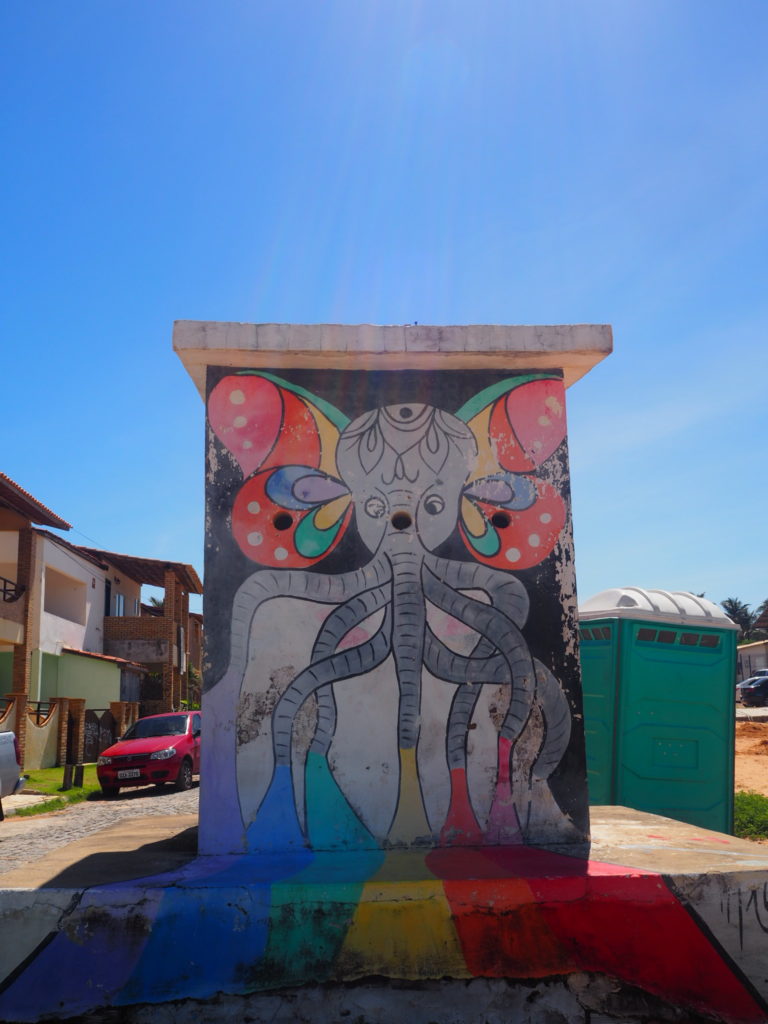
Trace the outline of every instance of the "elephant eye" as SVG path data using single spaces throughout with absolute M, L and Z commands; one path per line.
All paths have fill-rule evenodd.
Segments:
M 382 517 L 386 512 L 386 503 L 382 498 L 374 496 L 369 498 L 365 503 L 364 508 L 366 513 L 371 517 L 378 518 Z
M 431 515 L 438 515 L 445 509 L 445 501 L 438 495 L 431 495 L 425 499 L 424 506 L 427 513 Z

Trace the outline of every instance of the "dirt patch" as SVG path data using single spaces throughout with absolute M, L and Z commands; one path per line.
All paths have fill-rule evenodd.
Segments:
M 735 790 L 753 790 L 768 797 L 768 721 L 764 722 L 737 722 L 735 737 Z
M 736 721 L 736 741 L 752 737 L 764 737 L 768 736 L 768 721 L 764 722 L 744 721 Z

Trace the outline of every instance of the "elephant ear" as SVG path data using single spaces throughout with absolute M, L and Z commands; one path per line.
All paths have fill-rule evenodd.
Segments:
M 477 441 L 478 458 L 471 476 L 462 493 L 460 532 L 471 553 L 481 561 L 498 568 L 528 568 L 539 563 L 551 553 L 566 522 L 565 505 L 557 489 L 536 473 L 557 450 L 566 435 L 564 391 L 561 379 L 543 374 L 531 374 L 501 382 L 483 391 L 459 410 L 457 417 L 467 422 Z
M 350 520 L 352 511 L 348 489 L 339 479 L 335 459 L 339 435 L 349 420 L 327 402 L 274 375 L 253 371 L 227 375 L 212 389 L 208 401 L 208 417 L 211 429 L 236 460 L 246 478 L 232 505 L 232 532 L 245 556 L 267 567 L 302 568 L 321 560 L 336 546 Z

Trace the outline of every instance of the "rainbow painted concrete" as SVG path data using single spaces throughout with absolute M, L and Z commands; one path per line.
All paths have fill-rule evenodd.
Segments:
M 10 972 L 0 995 L 0 1019 L 34 1022 L 54 1013 L 66 1018 L 98 1009 L 187 998 L 210 999 L 219 993 L 244 994 L 366 979 L 503 978 L 528 982 L 582 972 L 601 974 L 656 996 L 670 1005 L 730 1022 L 759 1022 L 768 1019 L 763 978 L 748 979 L 745 970 L 766 944 L 761 940 L 759 896 L 766 874 L 715 883 L 734 900 L 740 884 L 745 895 L 732 904 L 731 931 L 741 916 L 741 958 L 726 953 L 728 923 L 723 913 L 722 929 L 696 907 L 706 880 L 695 877 L 686 896 L 686 878 L 675 880 L 650 872 L 563 856 L 525 847 L 387 853 L 262 855 L 198 858 L 179 873 L 78 892 L 54 889 L 5 891 L 0 901 L 6 925 L 11 925 L 16 902 L 16 969 Z

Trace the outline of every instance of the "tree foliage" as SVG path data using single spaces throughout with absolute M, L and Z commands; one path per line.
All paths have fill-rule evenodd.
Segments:
M 768 607 L 768 599 L 764 600 L 754 611 L 746 603 L 735 597 L 729 597 L 719 603 L 729 617 L 739 626 L 739 638 L 742 642 L 762 639 L 768 637 L 768 632 L 761 629 L 756 631 L 755 624 L 759 617 Z

